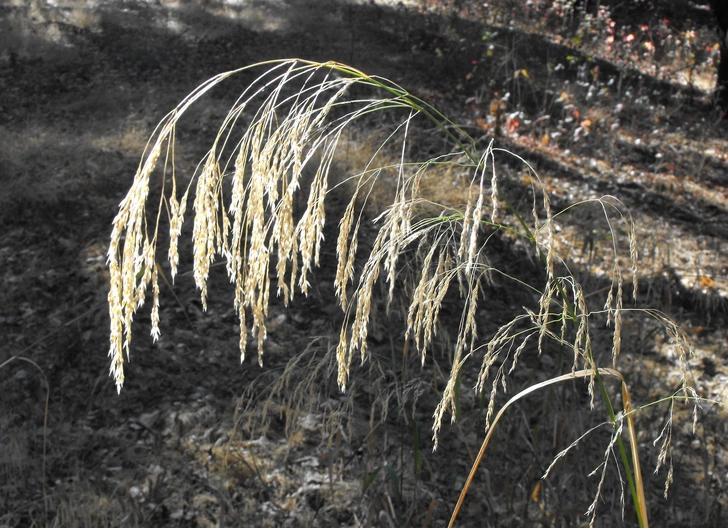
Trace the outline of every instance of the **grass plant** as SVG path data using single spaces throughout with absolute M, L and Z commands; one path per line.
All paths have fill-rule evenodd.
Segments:
M 485 395 L 485 440 L 471 472 L 471 480 L 496 425 L 510 403 L 555 383 L 584 378 L 587 382 L 591 408 L 601 398 L 612 433 L 598 471 L 601 477 L 588 513 L 593 525 L 607 466 L 618 459 L 641 527 L 649 525 L 633 419 L 641 407 L 633 405 L 618 365 L 623 322 L 635 308 L 625 306 L 624 283 L 631 282 L 633 299 L 638 295 L 638 255 L 635 227 L 625 207 L 613 196 L 585 201 L 555 211 L 545 187 L 526 160 L 520 159 L 531 183 L 523 192 L 532 205 L 525 209 L 509 195 L 513 186 L 498 177 L 497 158 L 512 155 L 485 138 L 472 137 L 426 102 L 392 82 L 339 63 L 318 63 L 295 59 L 267 62 L 220 74 L 201 85 L 164 118 L 149 141 L 133 183 L 114 220 L 108 255 L 111 285 L 109 295 L 111 373 L 120 392 L 124 381 L 124 367 L 131 350 L 133 316 L 151 294 L 151 335 L 159 338 L 159 284 L 164 218 L 170 223 L 167 256 L 172 279 L 180 267 L 180 240 L 188 206 L 192 202 L 193 271 L 203 308 L 207 308 L 207 282 L 214 259 L 223 258 L 235 295 L 234 305 L 239 320 L 241 361 L 245 358 L 249 337 L 254 343 L 262 366 L 272 294 L 292 303 L 297 293 L 310 294 L 314 267 L 320 266 L 326 216 L 325 204 L 333 188 L 345 188 L 350 195 L 338 221 L 333 286 L 344 317 L 335 351 L 336 380 L 341 391 L 349 389 L 354 361 L 370 361 L 369 335 L 376 318 L 383 315 L 375 306 L 383 284 L 382 305 L 386 314 L 403 298 L 405 349 L 412 347 L 423 362 L 445 341 L 438 339 L 443 317 L 452 315 L 445 299 L 456 294 L 462 300 L 449 356 L 449 373 L 433 416 L 433 441 L 437 448 L 445 418 L 457 419 L 461 374 L 475 362 L 480 364 L 474 390 Z M 599 206 L 610 235 L 609 285 L 597 309 L 559 251 L 559 217 L 588 204 Z M 209 91 L 232 76 L 259 69 L 264 70 L 235 101 L 195 174 L 185 183 L 175 172 L 175 138 L 179 119 Z M 367 164 L 337 181 L 331 174 L 351 126 L 380 114 L 395 122 Z M 572 352 L 567 371 L 516 394 L 495 414 L 498 393 L 506 388 L 523 354 L 546 355 L 548 342 Z M 486 339 L 479 336 L 479 314 L 487 312 L 489 286 L 496 280 L 530 293 L 536 301 Z M 523 246 L 543 268 L 543 284 L 533 284 L 516 272 L 491 265 L 496 239 Z M 665 401 L 685 398 L 698 402 L 687 372 L 688 345 L 675 324 L 658 311 L 647 311 L 668 330 L 682 364 L 682 386 Z M 409 158 L 416 150 L 416 128 L 433 127 L 449 145 L 448 151 L 424 161 Z M 432 181 L 445 170 L 468 174 L 460 203 L 443 200 Z M 367 238 L 365 226 L 380 186 L 391 191 L 391 203 L 374 215 L 375 235 Z M 593 325 L 605 321 L 613 328 L 611 344 L 593 345 Z M 665 430 L 658 465 L 670 464 L 670 421 Z M 622 389 L 615 394 L 604 379 L 617 377 Z M 158 203 L 148 203 L 151 193 L 162 196 Z M 452 526 L 470 480 L 451 519 Z M 580 438 L 554 460 L 567 454 Z M 629 446 L 623 439 L 626 424 Z

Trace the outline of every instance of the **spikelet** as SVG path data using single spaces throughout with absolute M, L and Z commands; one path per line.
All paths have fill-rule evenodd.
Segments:
M 476 392 L 482 392 L 485 388 L 485 383 L 489 377 L 490 369 L 498 358 L 500 348 L 512 339 L 510 335 L 511 329 L 525 316 L 521 315 L 508 322 L 500 327 L 488 343 L 476 384 L 475 388 Z
M 607 317 L 606 326 L 611 326 L 613 315 L 613 309 L 612 305 L 614 298 L 614 282 L 609 286 L 607 298 L 604 305 L 604 309 L 607 313 Z
M 444 297 L 448 290 L 450 283 L 457 274 L 450 269 L 450 263 L 448 258 L 442 253 L 441 253 L 437 268 L 429 286 L 429 290 L 427 297 L 430 301 L 427 303 L 424 315 L 424 339 L 422 344 L 421 357 L 421 362 L 424 365 L 426 351 L 437 332 L 437 322 Z
M 285 192 L 281 200 L 276 213 L 272 233 L 272 241 L 277 247 L 277 262 L 276 267 L 278 295 L 282 296 L 285 306 L 288 306 L 289 301 L 293 299 L 294 292 L 294 288 L 290 287 L 286 281 L 286 271 L 289 261 L 291 261 L 293 253 L 297 251 L 296 237 L 294 235 L 293 202 L 293 194 L 292 183 L 289 183 Z
M 414 330 L 415 345 L 418 352 L 424 357 L 425 353 L 425 347 L 423 347 L 422 337 L 425 330 L 424 319 L 427 308 L 426 305 L 430 299 L 429 294 L 432 290 L 433 277 L 430 270 L 433 258 L 438 248 L 435 244 L 432 244 L 421 265 L 421 270 L 420 279 L 417 284 L 413 293 L 408 311 L 407 324 L 405 335 L 405 341 L 409 339 Z
M 391 209 L 391 225 L 388 233 L 387 254 L 384 260 L 383 265 L 389 287 L 386 305 L 387 314 L 393 297 L 395 282 L 397 260 L 404 244 L 403 243 L 410 233 L 410 220 L 412 208 L 412 202 L 407 199 L 401 192 L 396 199 Z
M 465 323 L 460 336 L 464 344 L 468 338 L 470 339 L 469 348 L 472 351 L 474 347 L 474 343 L 477 338 L 477 325 L 475 317 L 477 311 L 478 299 L 480 292 L 480 279 L 484 276 L 482 275 L 475 280 L 474 280 L 467 298 L 467 309 L 465 313 Z
M 582 288 L 579 284 L 574 284 L 575 308 L 575 312 L 578 322 L 576 337 L 573 344 L 574 358 L 572 369 L 572 373 L 579 369 L 578 363 L 581 360 L 583 364 L 583 368 L 596 371 L 596 366 L 591 351 L 591 337 L 589 331 L 589 316 L 585 299 Z M 590 399 L 590 405 L 593 409 L 595 392 L 594 391 L 595 375 L 589 377 L 588 392 Z
M 579 369 L 579 361 L 583 354 L 586 354 L 582 347 L 582 343 L 588 333 L 588 320 L 586 316 L 584 303 L 580 285 L 574 285 L 575 295 L 575 307 L 574 307 L 578 322 L 576 334 L 572 347 L 574 354 L 572 373 Z
M 486 150 L 486 153 L 481 157 L 479 169 L 480 174 L 479 183 L 479 188 L 477 201 L 472 213 L 472 221 L 468 244 L 465 271 L 466 276 L 470 275 L 476 260 L 478 235 L 483 212 L 484 192 L 484 179 L 489 150 Z
M 499 213 L 499 192 L 497 183 L 497 179 L 495 167 L 495 160 L 493 152 L 493 141 L 492 139 L 486 152 L 490 154 L 492 170 L 491 185 L 491 212 L 490 221 L 494 224 L 498 221 Z
M 373 287 L 379 275 L 382 261 L 385 255 L 382 249 L 391 225 L 392 218 L 390 214 L 385 224 L 380 229 L 369 257 L 362 272 L 356 294 L 356 309 L 352 324 L 348 355 L 352 355 L 358 349 L 363 362 L 367 356 L 367 343 L 369 316 L 371 309 L 371 304 Z
M 464 268 L 464 272 L 466 276 L 471 274 L 476 257 L 477 249 L 478 234 L 483 213 L 484 193 L 484 183 L 485 173 L 488 157 L 492 155 L 492 142 L 481 157 L 475 171 L 474 177 L 469 190 L 469 197 L 463 219 L 463 223 L 458 252 L 458 259 L 465 264 Z M 475 179 L 479 179 L 477 197 L 475 205 L 472 204 L 473 198 L 472 190 Z
M 456 421 L 455 391 L 458 378 L 465 361 L 469 355 L 465 351 L 472 351 L 474 341 L 477 336 L 477 328 L 475 316 L 479 294 L 479 278 L 472 278 L 469 284 L 470 290 L 466 300 L 466 305 L 462 317 L 450 375 L 440 401 L 437 406 L 434 415 L 433 433 L 434 449 L 438 447 L 438 434 L 441 428 L 444 414 L 450 409 L 452 422 Z
M 554 220 L 551 213 L 550 201 L 546 192 L 542 190 L 543 201 L 546 217 L 547 238 L 546 243 L 547 248 L 545 261 L 547 274 L 547 282 L 542 293 L 539 305 L 539 320 L 540 332 L 538 342 L 538 347 L 539 353 L 541 353 L 543 340 L 546 334 L 549 323 L 550 311 L 551 302 L 556 288 L 554 281 L 554 263 L 556 250 L 555 247 L 555 233 Z M 538 221 L 535 205 L 534 208 L 534 217 L 536 222 L 534 231 L 539 232 Z
M 254 139 L 253 157 L 254 161 L 250 178 L 245 212 L 243 216 L 246 230 L 249 238 L 242 264 L 244 271 L 242 275 L 242 297 L 245 308 L 250 310 L 252 317 L 251 331 L 258 341 L 259 362 L 262 357 L 262 344 L 266 335 L 265 319 L 267 308 L 269 265 L 270 257 L 266 239 L 265 205 L 268 171 L 268 159 L 263 158 L 262 150 L 263 138 L 262 130 L 259 126 L 255 132 L 258 137 Z
M 470 238 L 468 244 L 467 258 L 466 262 L 465 273 L 466 276 L 471 274 L 476 259 L 477 249 L 477 244 L 480 221 L 482 216 L 483 208 L 483 195 L 482 190 L 478 197 L 475 207 L 473 211 L 472 226 L 470 233 Z
M 410 123 L 413 116 L 412 112 L 405 122 L 404 138 L 402 142 L 401 157 L 397 179 L 397 190 L 394 201 L 389 214 L 393 216 L 389 233 L 389 240 L 387 246 L 387 255 L 383 265 L 389 287 L 388 295 L 386 303 L 386 311 L 388 315 L 394 292 L 397 261 L 403 245 L 403 241 L 410 233 L 410 225 L 413 200 L 407 199 L 407 187 L 404 174 L 405 162 L 406 141 Z M 419 176 L 415 176 L 416 181 Z
M 354 269 L 354 264 L 353 259 L 357 249 L 359 223 L 358 220 L 352 234 L 352 228 L 356 201 L 358 196 L 359 186 L 350 200 L 339 224 L 339 232 L 337 238 L 336 252 L 337 256 L 337 269 L 334 282 L 335 292 L 341 303 L 342 309 L 346 310 L 348 298 L 347 295 L 347 286 L 350 281 L 353 281 Z M 351 234 L 351 242 L 348 241 Z
M 442 420 L 446 412 L 450 409 L 453 422 L 456 420 L 456 407 L 454 403 L 457 382 L 463 363 L 461 358 L 462 350 L 457 348 L 456 353 L 448 380 L 440 401 L 437 406 L 433 415 L 434 419 L 433 428 L 433 452 L 439 445 L 439 432 L 442 426 Z
M 468 257 L 469 241 L 471 237 L 471 232 L 473 228 L 472 210 L 473 206 L 472 186 L 470 186 L 469 192 L 469 196 L 463 216 L 463 221 L 461 229 L 461 234 L 458 252 L 458 260 L 461 262 L 465 262 Z
M 170 264 L 170 273 L 173 281 L 177 273 L 179 262 L 179 258 L 178 245 L 186 210 L 188 192 L 185 192 L 180 202 L 177 201 L 176 194 L 176 182 L 173 177 L 173 189 L 169 200 L 170 210 L 170 242 L 168 252 L 168 260 Z
M 628 234 L 632 277 L 633 291 L 633 301 L 637 301 L 639 283 L 638 280 L 638 254 L 636 234 L 636 229 L 633 221 L 630 215 Z
M 298 245 L 301 256 L 301 269 L 298 281 L 300 290 L 304 293 L 308 293 L 309 288 L 308 275 L 313 266 L 319 265 L 321 243 L 323 239 L 323 230 L 325 222 L 325 215 L 324 202 L 328 188 L 328 174 L 338 142 L 338 135 L 326 145 L 322 156 L 322 160 L 311 184 L 310 192 L 305 212 L 296 227 L 295 235 L 298 239 Z
M 152 277 L 153 295 L 153 302 L 151 314 L 151 321 L 152 325 L 151 330 L 151 335 L 153 339 L 153 343 L 157 341 L 161 334 L 159 326 L 159 292 L 158 275 L 159 271 L 158 267 L 155 263 Z
M 210 266 L 214 260 L 215 254 L 215 238 L 220 236 L 219 214 L 219 202 L 217 198 L 217 189 L 220 184 L 221 175 L 213 151 L 207 157 L 199 177 L 195 195 L 194 206 L 195 214 L 193 232 L 193 250 L 194 260 L 193 271 L 195 283 L 200 292 L 203 310 L 207 310 L 207 282 Z
M 616 362 L 621 350 L 622 312 L 622 280 L 621 273 L 618 273 L 618 280 L 616 304 L 614 312 L 614 319 L 615 323 L 613 335 L 613 344 L 611 353 L 613 362 L 613 366 L 616 370 Z
M 525 348 L 529 340 L 534 334 L 528 334 L 522 341 L 521 343 L 514 353 L 511 368 L 509 369 L 507 374 L 510 375 L 514 371 L 516 367 L 521 354 Z
M 350 371 L 351 358 L 349 345 L 349 341 L 347 335 L 347 324 L 342 324 L 336 352 L 337 364 L 337 380 L 340 390 L 345 391 Z
M 109 246 L 107 262 L 109 266 L 110 288 L 108 296 L 110 319 L 110 344 L 109 355 L 111 359 L 110 373 L 116 382 L 117 391 L 120 391 L 124 381 L 124 350 L 129 358 L 131 336 L 131 325 L 134 311 L 144 302 L 144 293 L 152 270 L 142 272 L 146 281 L 140 284 L 137 280 L 144 263 L 153 262 L 153 246 L 145 235 L 145 205 L 149 190 L 149 180 L 161 152 L 162 140 L 158 139 L 137 172 L 130 191 L 121 203 L 119 211 L 113 222 L 113 227 Z
M 653 442 L 653 447 L 661 442 L 657 462 L 654 473 L 658 473 L 661 467 L 666 464 L 668 465 L 668 476 L 667 474 L 664 490 L 664 497 L 667 499 L 669 488 L 673 480 L 672 445 L 672 435 L 674 415 L 674 401 L 670 401 L 669 408 L 669 415 L 663 428 L 658 436 Z
M 553 218 L 548 195 L 545 190 L 542 190 L 544 208 L 546 215 L 547 239 L 546 270 L 548 274 L 549 278 L 553 279 L 554 275 L 554 265 L 556 252 L 555 243 L 555 222 Z
M 423 365 L 425 360 L 427 350 L 437 332 L 437 322 L 444 297 L 448 290 L 451 282 L 457 275 L 458 271 L 452 269 L 452 260 L 449 256 L 447 249 L 439 246 L 437 242 L 432 244 L 421 266 L 422 270 L 420 279 L 413 293 L 408 311 L 405 341 L 414 333 L 415 345 L 420 354 Z M 438 260 L 434 273 L 430 273 L 433 257 L 439 253 Z

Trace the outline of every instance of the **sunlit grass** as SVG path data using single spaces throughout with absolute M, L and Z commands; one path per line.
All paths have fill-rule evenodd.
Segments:
M 406 296 L 404 335 L 424 363 L 435 346 L 447 295 L 459 294 L 461 309 L 452 344 L 449 376 L 434 412 L 433 439 L 437 448 L 444 418 L 457 419 L 461 372 L 479 366 L 475 391 L 487 394 L 486 431 L 492 430 L 497 393 L 504 391 L 523 354 L 543 355 L 547 341 L 571 350 L 571 371 L 553 379 L 587 378 L 591 407 L 601 398 L 614 433 L 604 455 L 604 468 L 614 458 L 620 460 L 641 526 L 647 526 L 647 514 L 632 421 L 633 408 L 622 390 L 623 410 L 617 409 L 603 376 L 622 376 L 616 369 L 621 347 L 623 319 L 631 312 L 623 303 L 638 294 L 638 244 L 633 220 L 621 202 L 611 196 L 581 201 L 555 212 L 549 194 L 527 161 L 519 158 L 530 177 L 524 191 L 529 206 L 514 206 L 499 174 L 498 159 L 513 154 L 474 139 L 431 106 L 389 80 L 371 76 L 342 64 L 290 60 L 265 63 L 221 74 L 201 85 L 162 121 L 149 142 L 131 188 L 115 218 L 109 249 L 111 336 L 111 373 L 120 391 L 131 346 L 133 316 L 152 293 L 151 336 L 159 338 L 159 256 L 164 218 L 169 222 L 168 260 L 172 279 L 180 267 L 179 240 L 191 200 L 194 280 L 206 309 L 210 268 L 217 258 L 223 259 L 235 294 L 234 306 L 239 319 L 241 360 L 245 357 L 249 335 L 257 344 L 258 361 L 262 366 L 271 296 L 279 296 L 286 305 L 312 290 L 313 269 L 320 266 L 327 212 L 325 206 L 333 186 L 348 189 L 348 200 L 338 219 L 333 282 L 344 320 L 336 348 L 336 378 L 341 391 L 349 389 L 352 364 L 370 361 L 369 336 L 379 284 L 384 284 L 383 311 L 388 314 L 395 297 Z M 267 68 L 235 101 L 196 172 L 186 183 L 175 171 L 175 138 L 178 120 L 211 89 L 235 74 L 255 68 Z M 569 247 L 559 233 L 561 217 L 588 205 L 597 209 L 609 256 L 597 266 L 609 285 L 597 308 L 569 266 Z M 378 114 L 386 115 L 392 124 L 363 166 L 334 181 L 330 171 L 346 143 L 345 132 L 358 121 Z M 487 312 L 489 286 L 494 277 L 530 294 L 537 300 L 490 336 L 479 336 L 478 314 Z M 492 240 L 499 238 L 524 245 L 543 270 L 542 284 L 491 264 Z M 410 158 L 419 127 L 436 128 L 452 149 L 428 160 Z M 680 355 L 683 398 L 695 398 L 687 373 L 688 344 L 672 322 L 657 312 L 649 312 L 666 328 Z M 596 321 L 605 321 L 613 328 L 608 354 L 596 356 L 591 335 Z M 437 179 L 454 172 L 461 183 L 458 193 L 438 187 Z M 630 448 L 622 442 L 623 424 L 629 418 Z M 374 235 L 363 239 L 364 225 L 373 224 Z M 148 203 L 151 192 L 162 194 L 158 203 Z M 665 444 L 660 463 L 667 463 L 669 444 Z M 593 523 L 598 510 L 593 507 L 588 510 Z M 598 484 L 593 506 L 597 504 L 602 483 Z M 409 282 L 399 273 L 407 265 Z M 608 360 L 610 370 L 599 364 Z

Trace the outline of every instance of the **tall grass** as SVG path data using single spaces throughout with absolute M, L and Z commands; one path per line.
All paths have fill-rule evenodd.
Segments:
M 606 447 L 596 497 L 589 511 L 593 523 L 606 469 L 613 457 L 621 461 L 641 527 L 648 523 L 633 421 L 635 411 L 624 385 L 621 412 L 603 377 L 623 379 L 617 368 L 623 320 L 635 309 L 624 306 L 624 282 L 631 282 L 633 299 L 638 293 L 638 253 L 634 226 L 627 210 L 615 197 L 589 200 L 600 208 L 611 235 L 613 258 L 606 301 L 595 310 L 558 249 L 558 218 L 586 201 L 554 212 L 548 193 L 526 161 L 521 160 L 531 173 L 531 211 L 524 215 L 508 200 L 496 169 L 498 157 L 513 155 L 471 136 L 431 106 L 389 80 L 371 76 L 343 64 L 285 60 L 264 63 L 217 75 L 196 89 L 165 117 L 150 139 L 131 188 L 114 220 L 108 256 L 111 280 L 109 296 L 111 373 L 120 392 L 131 345 L 133 316 L 152 292 L 151 337 L 159 338 L 159 261 L 162 218 L 169 220 L 168 260 L 173 279 L 180 263 L 179 240 L 190 200 L 192 204 L 193 273 L 206 309 L 210 267 L 217 257 L 224 259 L 235 294 L 234 304 L 239 320 L 241 362 L 245 355 L 249 334 L 257 343 L 258 361 L 262 364 L 271 291 L 288 305 L 297 293 L 309 294 L 313 268 L 320 264 L 326 212 L 324 205 L 334 185 L 349 188 L 349 200 L 339 218 L 333 283 L 343 316 L 336 353 L 338 387 L 346 391 L 355 358 L 364 363 L 369 357 L 368 340 L 377 283 L 386 284 L 384 305 L 388 311 L 396 294 L 408 291 L 404 333 L 423 361 L 435 345 L 446 296 L 457 290 L 462 300 L 449 377 L 433 416 L 433 436 L 436 448 L 444 419 L 456 419 L 460 373 L 474 362 L 480 363 L 475 391 L 487 393 L 486 431 L 492 431 L 498 388 L 504 391 L 523 354 L 543 354 L 547 340 L 571 349 L 571 370 L 547 383 L 532 386 L 528 392 L 568 379 L 587 378 L 592 407 L 599 396 L 604 402 L 613 438 Z M 175 172 L 174 148 L 177 123 L 187 110 L 215 86 L 250 69 L 265 69 L 234 102 L 193 177 L 184 185 Z M 348 127 L 379 112 L 399 119 L 369 162 L 339 182 L 330 176 Z M 477 316 L 489 302 L 485 293 L 494 276 L 532 292 L 539 300 L 485 339 L 478 335 Z M 490 266 L 491 242 L 496 235 L 525 246 L 544 268 L 543 284 L 528 284 L 508 270 Z M 424 191 L 433 172 L 453 169 L 470 174 L 462 203 L 446 203 Z M 446 153 L 423 161 L 408 159 L 417 137 L 412 131 L 421 126 L 435 127 L 451 147 Z M 646 311 L 665 326 L 681 356 L 682 389 L 666 399 L 697 397 L 688 383 L 686 360 L 690 350 L 676 325 L 658 311 Z M 592 321 L 604 316 L 613 330 L 609 367 L 600 366 L 592 345 Z M 368 205 L 380 185 L 393 190 L 391 202 L 373 221 L 378 230 L 372 240 L 361 240 Z M 152 176 L 159 175 L 161 200 L 148 205 Z M 403 288 L 400 272 L 405 264 L 412 271 L 409 288 Z M 377 154 L 399 152 L 391 164 L 379 165 Z M 669 462 L 669 431 L 660 453 L 660 464 Z M 619 269 L 617 256 L 626 250 L 627 267 Z M 622 440 L 625 427 L 631 438 L 627 448 Z

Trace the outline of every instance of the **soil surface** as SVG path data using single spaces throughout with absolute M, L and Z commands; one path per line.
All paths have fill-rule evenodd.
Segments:
M 432 452 L 432 414 L 450 370 L 450 354 L 442 350 L 424 368 L 403 343 L 403 315 L 382 316 L 370 331 L 373 360 L 358 369 L 346 394 L 338 391 L 333 355 L 342 318 L 332 288 L 336 220 L 330 222 L 322 267 L 314 272 L 314 292 L 287 307 L 273 302 L 263 368 L 253 353 L 240 365 L 238 327 L 224 265 L 212 268 L 208 310 L 204 313 L 189 269 L 190 251 L 174 284 L 163 282 L 162 339 L 152 344 L 148 311 L 140 311 L 125 384 L 119 395 L 109 374 L 106 250 L 112 221 L 133 179 L 147 140 L 160 120 L 194 88 L 217 73 L 266 60 L 292 57 L 320 61 L 335 60 L 392 80 L 438 108 L 485 144 L 490 140 L 528 161 L 542 177 L 557 212 L 576 201 L 611 194 L 631 210 L 638 231 L 640 266 L 639 307 L 653 307 L 673 316 L 695 350 L 687 365 L 702 404 L 693 430 L 690 404 L 654 405 L 637 414 L 638 436 L 651 520 L 655 526 L 724 526 L 728 504 L 727 415 L 721 404 L 728 378 L 728 334 L 725 311 L 728 288 L 728 129 L 713 108 L 711 96 L 718 47 L 709 11 L 701 3 L 656 1 L 594 13 L 569 11 L 552 2 L 372 2 L 268 0 L 8 0 L 0 6 L 0 443 L 0 526 L 446 526 L 483 437 L 485 398 L 471 392 L 477 372 L 463 374 L 460 419 L 442 430 L 439 450 Z M 587 476 L 601 464 L 610 435 L 603 408 L 590 412 L 585 386 L 575 383 L 522 403 L 501 427 L 458 516 L 458 526 L 583 526 L 601 476 Z M 636 315 L 624 325 L 619 369 L 626 374 L 636 406 L 669 396 L 680 388 L 680 359 L 670 335 L 650 318 Z M 598 207 L 564 215 L 558 237 L 569 267 L 588 292 L 605 296 L 612 238 Z M 232 102 L 256 74 L 246 72 L 219 86 L 179 129 L 179 172 L 191 175 Z M 534 298 L 494 282 L 480 308 L 479 332 L 485 340 Z M 597 526 L 637 526 L 628 491 L 623 517 L 618 472 L 612 464 L 597 510 Z M 492 264 L 540 284 L 545 279 L 525 249 L 504 236 Z M 526 359 L 511 392 L 569 370 L 559 351 Z M 520 159 L 499 152 L 505 192 L 517 193 L 516 207 L 530 208 L 532 180 Z M 672 419 L 674 483 L 664 499 L 665 467 L 653 475 L 665 427 Z M 362 123 L 350 141 L 354 151 L 369 152 L 386 122 Z M 598 428 L 543 481 L 539 480 L 555 456 L 592 427 Z M 451 147 L 425 129 L 416 148 L 428 157 Z M 336 169 L 344 172 L 358 158 L 355 152 Z M 613 343 L 605 328 L 600 346 L 607 352 Z M 436 193 L 453 184 L 446 180 L 431 184 Z M 448 322 L 459 324 L 454 299 Z

